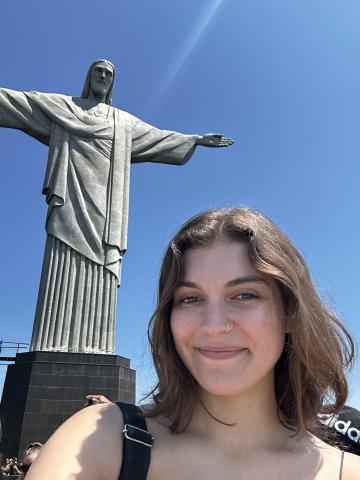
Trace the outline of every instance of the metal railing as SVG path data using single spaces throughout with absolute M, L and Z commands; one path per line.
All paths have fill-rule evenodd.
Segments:
M 16 351 L 15 355 L 20 351 L 23 349 L 27 349 L 29 345 L 29 343 L 21 342 L 12 342 L 0 340 L 0 362 L 10 362 L 15 361 L 15 356 L 9 355 L 3 356 L 3 350 L 13 350 L 9 353 L 13 354 L 14 349 Z

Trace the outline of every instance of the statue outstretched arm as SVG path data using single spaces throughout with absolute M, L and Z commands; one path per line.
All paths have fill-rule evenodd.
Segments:
M 233 140 L 225 137 L 221 134 L 216 134 L 212 133 L 201 136 L 197 135 L 187 135 L 176 132 L 158 129 L 142 121 L 138 121 L 133 129 L 132 158 L 132 163 L 147 162 L 164 163 L 182 165 L 188 161 L 193 153 L 197 145 L 209 147 L 225 147 L 233 144 Z
M 182 165 L 188 161 L 196 148 L 197 135 L 187 135 L 172 131 L 162 130 L 152 126 L 140 120 L 135 125 L 133 129 L 132 140 L 132 163 L 149 162 Z
M 22 92 L 0 88 L 0 127 L 11 128 L 20 130 L 36 139 L 42 143 L 48 145 L 51 131 L 52 122 L 43 112 L 34 99 L 35 94 L 32 92 Z
M 204 146 L 207 147 L 226 147 L 232 145 L 235 141 L 230 138 L 225 137 L 221 134 L 215 133 L 209 133 L 202 136 L 198 136 L 196 143 L 198 145 Z

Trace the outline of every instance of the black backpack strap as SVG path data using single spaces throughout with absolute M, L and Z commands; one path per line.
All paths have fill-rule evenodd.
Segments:
M 120 402 L 116 402 L 122 413 L 124 422 L 123 435 L 123 457 L 119 480 L 146 480 L 150 462 L 151 449 L 154 439 L 151 434 L 147 430 L 146 422 L 140 408 L 134 405 Z

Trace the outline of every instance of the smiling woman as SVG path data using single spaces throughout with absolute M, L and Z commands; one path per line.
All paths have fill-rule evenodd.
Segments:
M 72 478 L 76 479 L 143 480 L 168 480 L 170 471 L 173 480 L 204 477 L 209 480 L 230 479 L 321 479 L 353 479 L 358 477 L 360 458 L 324 443 L 310 433 L 320 412 L 329 414 L 338 412 L 347 398 L 346 368 L 352 364 L 354 350 L 351 336 L 341 322 L 322 302 L 314 288 L 304 260 L 285 235 L 268 219 L 258 212 L 242 208 L 238 209 L 208 211 L 190 219 L 170 242 L 163 261 L 159 283 L 158 305 L 150 323 L 149 335 L 158 382 L 151 394 L 153 402 L 140 410 L 133 406 L 102 404 L 81 411 L 61 427 L 49 441 L 30 473 L 29 480 L 45 479 L 59 459 L 58 453 L 61 444 L 61 458 L 67 460 L 52 479 Z
M 267 320 L 266 327 L 274 317 L 279 319 L 274 324 L 281 326 L 281 349 L 275 371 L 275 388 L 277 404 L 284 417 L 283 421 L 297 432 L 303 434 L 318 413 L 327 395 L 334 394 L 334 411 L 341 407 L 347 396 L 347 385 L 344 369 L 351 364 L 353 356 L 353 343 L 346 329 L 333 313 L 326 308 L 313 287 L 308 269 L 302 257 L 282 231 L 263 215 L 250 209 L 215 210 L 203 213 L 190 219 L 175 236 L 166 251 L 160 276 L 158 306 L 152 320 L 150 335 L 154 358 L 160 381 L 154 397 L 156 410 L 171 409 L 167 412 L 173 420 L 172 428 L 177 431 L 190 421 L 192 409 L 182 408 L 180 416 L 174 416 L 173 403 L 166 400 L 173 390 L 183 396 L 185 406 L 191 395 L 197 396 L 198 390 L 193 378 L 183 364 L 175 348 L 169 320 L 174 331 L 178 318 L 184 316 L 176 300 L 191 293 L 196 306 L 191 308 L 201 310 L 203 326 L 210 323 L 209 314 L 223 316 L 223 323 L 229 320 L 236 326 L 256 325 L 265 316 Z M 189 388 L 178 389 L 175 385 L 180 374 L 186 376 Z M 263 330 L 262 335 L 266 341 L 265 349 L 273 348 L 267 331 Z M 265 307 L 274 309 L 259 316 L 257 308 Z M 222 315 L 215 309 L 224 308 Z M 211 287 L 217 296 L 208 292 Z M 177 374 L 169 376 L 168 371 Z M 241 310 L 241 315 L 233 314 Z

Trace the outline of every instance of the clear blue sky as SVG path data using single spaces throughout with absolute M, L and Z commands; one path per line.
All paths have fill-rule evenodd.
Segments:
M 13 0 L 2 5 L 0 38 L 1 50 L 0 86 L 21 90 L 34 90 L 79 95 L 91 60 L 101 57 L 109 58 L 118 68 L 113 104 L 161 128 L 190 133 L 223 132 L 237 141 L 232 148 L 220 150 L 199 149 L 185 167 L 149 164 L 134 166 L 132 170 L 128 253 L 125 258 L 119 299 L 116 338 L 117 353 L 130 358 L 137 375 L 139 398 L 152 384 L 154 379 L 147 347 L 146 327 L 154 305 L 157 274 L 162 253 L 169 238 L 187 217 L 212 206 L 245 204 L 262 210 L 283 228 L 303 253 L 309 264 L 313 277 L 323 296 L 340 315 L 360 344 L 360 290 L 359 286 L 360 210 L 360 87 L 360 3 L 356 0 L 155 0 L 151 1 L 115 0 L 99 3 L 92 0 L 65 0 L 61 2 Z M 41 192 L 47 157 L 46 148 L 19 132 L 2 129 L 0 135 L 1 186 L 0 192 L 1 233 L 0 304 L 0 338 L 9 341 L 30 341 L 45 238 L 44 223 L 46 208 Z M 358 360 L 351 378 L 351 404 L 360 408 L 360 369 Z M 2 366 L 1 386 L 5 370 Z

